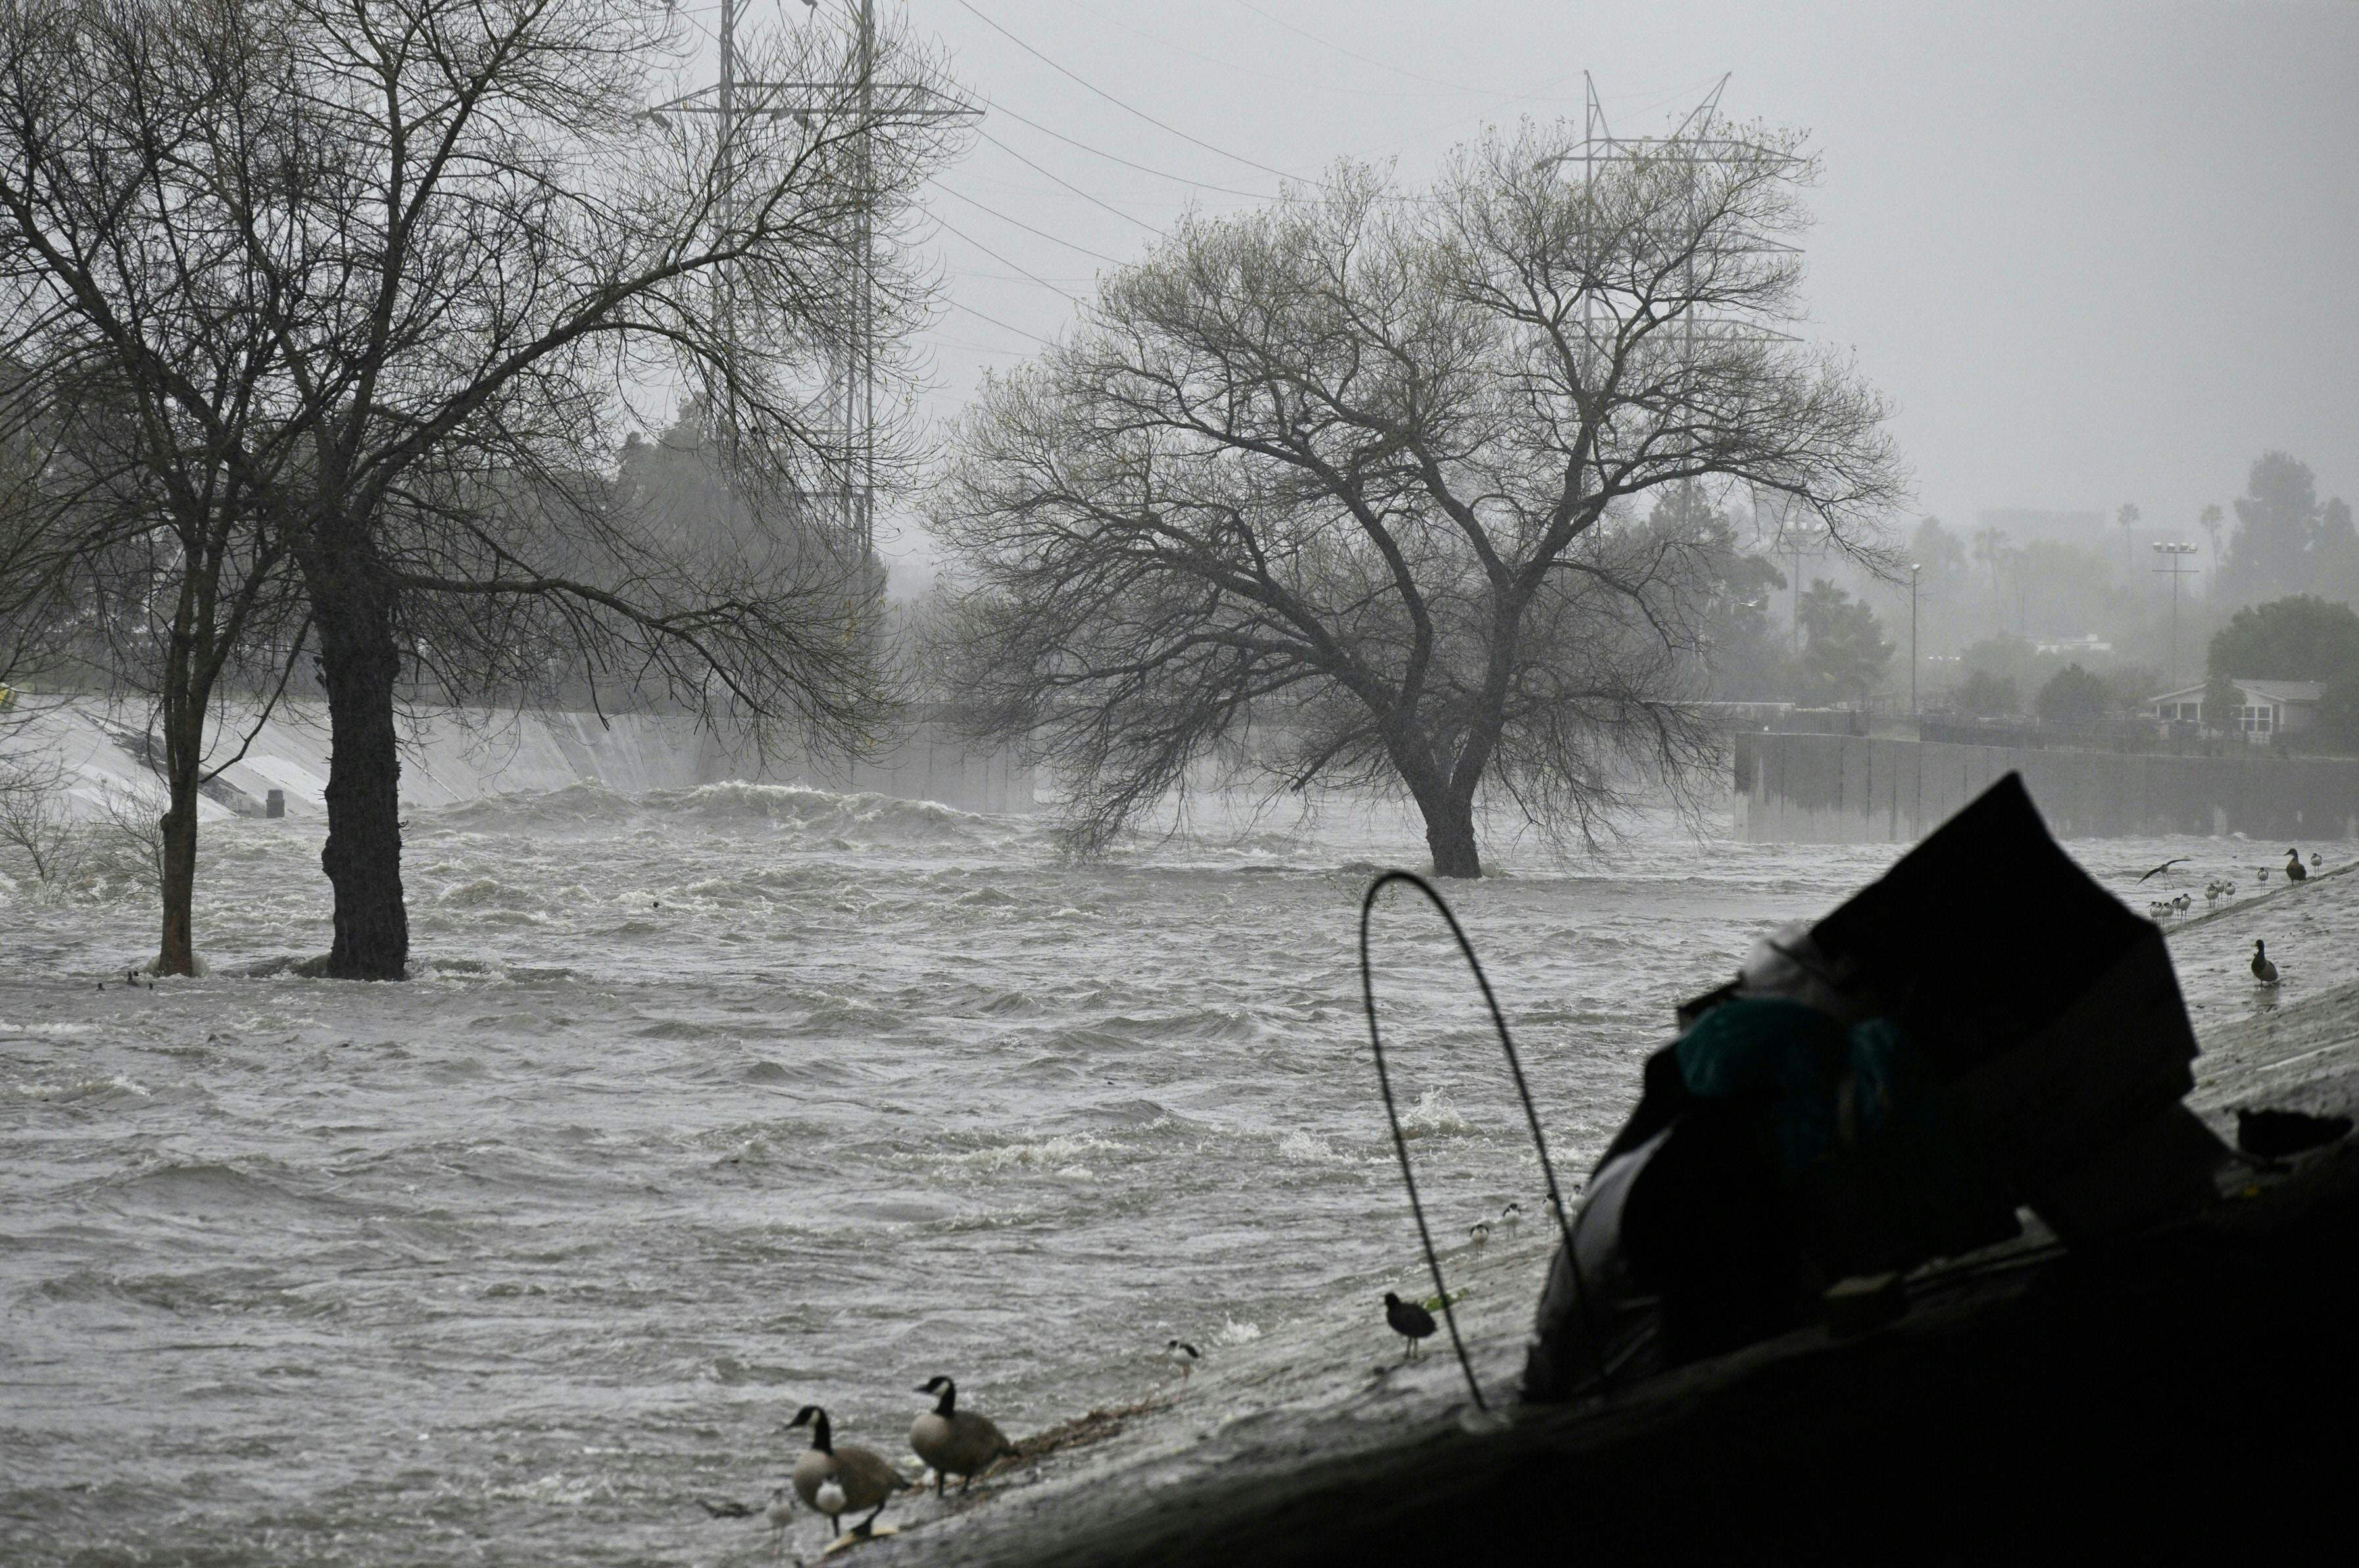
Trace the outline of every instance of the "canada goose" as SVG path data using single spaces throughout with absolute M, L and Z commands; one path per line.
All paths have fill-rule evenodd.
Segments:
M 1018 1452 L 992 1420 L 973 1411 L 956 1410 L 956 1386 L 951 1377 L 937 1375 L 915 1391 L 939 1395 L 935 1408 L 917 1417 L 910 1431 L 910 1447 L 935 1471 L 938 1497 L 943 1492 L 948 1473 L 961 1474 L 963 1493 L 975 1476 L 1002 1457 L 1015 1457 Z
M 1182 1371 L 1183 1389 L 1195 1366 L 1201 1361 L 1201 1352 L 1191 1344 L 1174 1338 L 1167 1341 L 1165 1358 Z
M 1488 1221 L 1477 1221 L 1469 1227 L 1469 1236 L 1471 1245 L 1480 1247 L 1486 1245 L 1492 1233 L 1492 1224 Z
M 2288 880 L 2298 882 L 2307 879 L 2309 873 L 2298 851 L 2289 847 L 2287 852 L 2288 858 L 2285 870 Z
M 2265 985 L 2273 985 L 2278 983 L 2278 968 L 2266 957 L 2265 941 L 2256 940 L 2253 957 L 2250 962 L 2251 972 L 2258 982 Z
M 1402 1301 L 1395 1292 L 1387 1291 L 1384 1297 L 1387 1323 L 1394 1332 L 1403 1336 L 1407 1345 L 1404 1361 L 1416 1358 L 1419 1342 L 1436 1332 L 1436 1323 L 1432 1315 L 1422 1306 Z
M 1501 1213 L 1499 1223 L 1503 1227 L 1511 1230 L 1519 1226 L 1523 1219 L 1523 1211 L 1520 1203 L 1511 1201 L 1506 1204 Z
M 865 1448 L 833 1443 L 830 1419 L 823 1407 L 805 1405 L 782 1431 L 809 1424 L 812 1429 L 812 1446 L 796 1461 L 791 1478 L 795 1492 L 806 1505 L 829 1517 L 832 1524 L 840 1526 L 840 1514 L 868 1508 L 868 1517 L 852 1530 L 854 1536 L 867 1536 L 894 1492 L 908 1488 L 909 1484 L 884 1457 Z M 823 1491 L 830 1494 L 834 1506 L 821 1500 Z

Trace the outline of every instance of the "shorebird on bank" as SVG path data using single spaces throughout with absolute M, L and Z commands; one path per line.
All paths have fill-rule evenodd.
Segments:
M 763 1515 L 771 1529 L 773 1557 L 782 1553 L 786 1531 L 793 1515 L 794 1508 L 792 1494 L 788 1486 L 781 1486 L 773 1489 Z
M 2265 941 L 2256 940 L 2249 966 L 2256 981 L 2263 985 L 2276 985 L 2279 979 L 2278 968 L 2267 957 Z
M 1498 1223 L 1502 1227 L 1512 1231 L 1520 1226 L 1523 1220 L 1523 1209 L 1520 1203 L 1511 1201 L 1506 1204 L 1501 1213 Z
M 1472 1245 L 1479 1247 L 1486 1245 L 1492 1233 L 1492 1224 L 1488 1221 L 1477 1221 L 1469 1227 L 1469 1238 Z
M 1419 1342 L 1434 1334 L 1437 1327 L 1435 1317 L 1422 1306 L 1402 1301 L 1395 1292 L 1387 1291 L 1384 1297 L 1387 1323 L 1394 1332 L 1401 1335 L 1407 1344 L 1403 1363 L 1418 1357 Z
M 939 1396 L 935 1408 L 917 1417 L 910 1431 L 910 1448 L 935 1471 L 937 1497 L 943 1493 L 948 1474 L 956 1473 L 962 1475 L 962 1492 L 966 1491 L 974 1475 L 987 1469 L 1001 1457 L 1016 1457 L 1017 1450 L 990 1419 L 973 1411 L 956 1409 L 957 1389 L 952 1378 L 937 1375 L 915 1391 Z
M 1173 1337 L 1166 1342 L 1165 1359 L 1181 1370 L 1184 1388 L 1193 1368 L 1201 1359 L 1201 1352 L 1193 1345 Z

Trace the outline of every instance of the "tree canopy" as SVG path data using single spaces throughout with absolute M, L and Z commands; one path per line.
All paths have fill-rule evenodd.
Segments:
M 2346 674 L 2359 674 L 2359 615 L 2350 605 L 2309 595 L 2297 595 L 2240 609 L 2211 640 L 2206 668 L 2214 676 L 2231 679 L 2331 681 Z
M 1205 762 L 1299 788 L 1319 780 L 1390 784 L 1417 802 L 1441 875 L 1478 875 L 1473 802 L 1488 788 L 1548 832 L 1591 832 L 1647 781 L 1683 787 L 1717 751 L 1693 700 L 1723 538 L 1678 508 L 1650 520 L 1655 497 L 1692 481 L 1776 495 L 1842 548 L 1865 549 L 1901 487 L 1875 397 L 1841 363 L 1772 331 L 1799 318 L 1797 255 L 1765 244 L 1802 225 L 1798 192 L 1813 168 L 1796 136 L 1759 131 L 1740 156 L 1707 161 L 1682 139 L 1581 176 L 1579 127 L 1558 124 L 1491 137 L 1455 155 L 1431 191 L 1402 193 L 1363 167 L 1248 214 L 1188 217 L 1147 260 L 1108 278 L 1072 338 L 983 389 L 932 509 L 933 528 L 973 586 L 955 613 L 955 681 L 977 728 L 1021 736 L 1071 783 L 1068 829 L 1083 847 L 1100 845 Z

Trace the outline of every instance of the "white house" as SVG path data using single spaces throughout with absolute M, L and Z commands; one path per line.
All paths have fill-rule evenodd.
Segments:
M 2216 723 L 2202 712 L 2205 686 L 2200 685 L 2163 693 L 2147 703 L 2151 716 L 2163 723 L 2192 722 L 2214 728 L 2241 731 L 2253 745 L 2267 744 L 2281 734 L 2297 735 L 2311 728 L 2324 687 L 2320 681 L 2235 680 L 2232 681 L 2239 694 L 2239 705 L 2233 718 L 2225 724 Z

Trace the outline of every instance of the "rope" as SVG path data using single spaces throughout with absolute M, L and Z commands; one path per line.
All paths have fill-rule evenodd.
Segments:
M 1371 919 L 1378 896 L 1396 881 L 1415 887 L 1440 912 L 1468 964 L 1492 1016 L 1542 1169 L 1551 1212 L 1560 1233 L 1579 1309 L 1585 1325 L 1601 1379 L 1608 1377 L 1574 1246 L 1575 1240 L 1527 1084 L 1504 1017 L 1481 963 L 1452 909 L 1435 887 L 1415 873 L 1396 869 L 1376 877 L 1363 898 L 1359 928 L 1359 955 L 1364 1006 L 1382 1096 L 1402 1175 L 1426 1259 L 1462 1373 L 1476 1407 L 1487 1414 L 1491 1410 L 1472 1370 L 1423 1211 L 1386 1065 L 1377 1020 L 1370 952 Z

